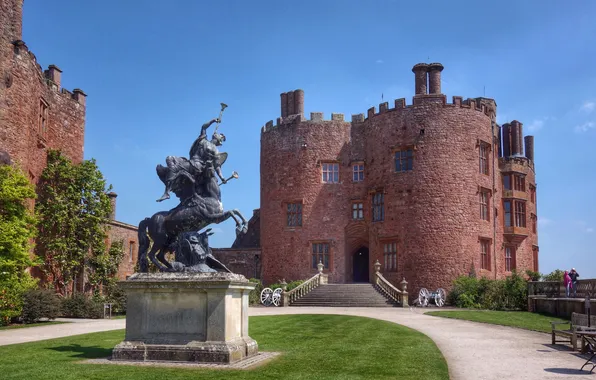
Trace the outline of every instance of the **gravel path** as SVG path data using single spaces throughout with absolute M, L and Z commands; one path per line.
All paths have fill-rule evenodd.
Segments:
M 424 333 L 436 343 L 446 359 L 449 366 L 450 378 L 454 380 L 498 380 L 513 379 L 526 380 L 572 379 L 578 376 L 596 379 L 596 372 L 591 375 L 586 371 L 580 372 L 579 369 L 586 360 L 563 345 L 550 346 L 550 335 L 507 327 L 424 315 L 421 309 L 379 308 L 352 308 L 300 307 L 274 308 L 255 307 L 250 309 L 250 316 L 289 314 L 333 314 L 350 315 L 374 318 L 404 325 Z M 95 320 L 80 322 L 0 331 L 0 345 L 28 342 L 94 332 L 122 329 L 126 326 L 124 318 L 116 320 Z

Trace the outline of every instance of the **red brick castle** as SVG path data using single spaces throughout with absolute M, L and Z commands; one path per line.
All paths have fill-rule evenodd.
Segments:
M 522 137 L 522 123 L 515 121 L 499 126 L 496 122 L 496 101 L 486 98 L 464 99 L 455 96 L 450 104 L 441 90 L 441 63 L 414 65 L 415 93 L 411 106 L 403 99 L 396 99 L 393 108 L 386 102 L 369 109 L 366 115 L 352 115 L 351 121 L 346 121 L 343 114 L 331 114 L 331 120 L 325 120 L 322 113 L 311 113 L 309 120 L 304 117 L 304 92 L 300 90 L 281 94 L 281 116 L 276 123 L 268 122 L 261 132 L 261 184 L 260 235 L 262 274 L 264 283 L 308 278 L 317 272 L 316 265 L 322 261 L 331 281 L 339 283 L 366 282 L 372 279 L 373 263 L 377 260 L 382 264 L 381 273 L 396 286 L 405 277 L 412 293 L 423 287 L 433 290 L 439 287 L 449 288 L 453 279 L 474 269 L 477 274 L 491 278 L 501 278 L 514 270 L 538 270 L 537 223 L 533 136 Z

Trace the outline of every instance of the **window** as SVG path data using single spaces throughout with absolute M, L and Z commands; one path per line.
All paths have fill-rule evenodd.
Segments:
M 524 201 L 514 201 L 508 200 L 504 202 L 504 223 L 505 227 L 509 227 L 513 226 L 518 227 L 526 227 L 526 206 Z
M 532 227 L 532 231 L 535 235 L 537 232 L 537 216 L 533 214 L 531 215 Z
M 393 243 L 388 243 L 384 244 L 384 267 L 385 271 L 393 272 L 397 272 L 397 247 L 395 242 L 391 242 Z
M 360 182 L 364 180 L 364 165 L 362 164 L 354 164 L 353 167 L 353 181 L 356 182 Z
M 384 219 L 384 195 L 382 192 L 378 192 L 373 195 L 373 221 L 383 221 Z
M 490 198 L 489 190 L 485 189 L 481 189 L 479 193 L 480 213 L 480 218 L 483 220 L 489 221 L 489 196 Z
M 322 182 L 325 183 L 338 183 L 339 181 L 339 164 L 337 163 L 323 163 L 322 166 Z
M 287 203 L 287 226 L 291 227 L 302 226 L 302 203 Z
M 524 191 L 525 193 L 525 179 L 523 176 L 519 175 L 513 175 L 514 181 L 514 190 L 519 191 Z
M 356 220 L 360 220 L 363 219 L 363 203 L 359 202 L 354 202 L 356 203 L 352 203 L 352 219 Z
M 517 174 L 507 174 L 503 176 L 503 186 L 505 190 L 510 190 L 521 191 L 525 192 L 525 176 Z
M 409 171 L 413 170 L 413 149 L 407 149 L 409 150 L 397 151 L 395 153 L 395 171 L 398 172 Z
M 481 269 L 490 270 L 490 241 L 485 239 L 480 239 L 480 245 L 481 265 Z
M 536 187 L 532 185 L 529 186 L 530 194 L 530 198 L 531 202 L 535 204 L 536 202 Z
M 329 243 L 313 243 L 312 248 L 312 268 L 317 269 L 317 265 L 321 262 L 324 264 L 324 268 L 327 269 L 329 268 Z
M 488 175 L 489 173 L 489 165 L 490 149 L 490 145 L 484 142 L 480 142 L 479 147 L 479 171 L 480 173 Z
M 47 128 L 48 106 L 46 102 L 40 98 L 39 112 L 38 129 L 38 133 L 42 135 L 45 135 Z
M 526 227 L 526 213 L 525 202 L 517 201 L 514 202 L 515 208 L 515 226 L 518 227 Z
M 511 175 L 509 174 L 503 176 L 503 186 L 505 190 L 512 190 L 511 181 Z
M 511 271 L 516 268 L 515 267 L 515 248 L 512 246 L 506 246 L 505 249 L 505 271 Z
M 134 241 L 130 241 L 129 246 L 129 261 L 132 262 L 133 262 L 134 250 L 135 243 Z

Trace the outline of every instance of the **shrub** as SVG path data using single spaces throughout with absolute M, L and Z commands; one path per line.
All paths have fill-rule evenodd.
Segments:
M 502 280 L 490 280 L 485 277 L 478 279 L 467 276 L 462 276 L 454 280 L 452 290 L 448 296 L 449 303 L 458 307 L 465 308 L 480 308 L 494 310 L 516 310 L 525 309 L 527 302 L 527 281 L 513 270 L 512 275 Z
M 543 276 L 544 281 L 556 281 L 563 282 L 564 278 L 564 271 L 559 269 L 557 269 L 552 272 L 548 274 Z
M 530 279 L 532 281 L 540 281 L 541 277 L 542 279 L 542 275 L 540 272 L 536 272 L 531 270 L 526 270 L 526 274 Z
M 106 287 L 106 292 L 105 303 L 112 303 L 112 314 L 126 314 L 126 306 L 127 300 L 125 291 L 116 283 L 111 283 Z
M 22 315 L 24 323 L 33 323 L 37 322 L 42 318 L 46 318 L 50 320 L 54 319 L 60 315 L 61 307 L 61 301 L 58 295 L 53 290 L 43 289 L 34 289 L 23 294 L 23 308 Z
M 93 318 L 91 319 L 103 318 L 103 303 L 100 299 L 94 298 L 90 298 L 81 293 L 76 293 L 70 297 L 64 298 L 62 304 L 62 314 L 64 317 L 79 318 Z
M 37 281 L 29 276 L 23 276 L 19 278 L 18 274 L 12 273 L 4 274 L 0 272 L 0 325 L 8 325 L 14 320 L 22 315 L 23 295 L 28 291 L 35 288 Z
M 249 293 L 249 304 L 252 305 L 256 305 L 260 303 L 260 294 L 263 288 L 263 286 L 260 280 L 259 279 L 251 278 L 249 281 L 257 284 L 256 288 Z
M 293 281 L 289 283 L 288 283 L 287 287 L 287 291 L 290 291 L 297 287 L 303 283 L 304 283 L 304 280 L 295 280 L 297 281 Z

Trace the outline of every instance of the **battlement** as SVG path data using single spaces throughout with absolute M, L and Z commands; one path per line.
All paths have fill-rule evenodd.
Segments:
M 15 59 L 20 60 L 29 59 L 36 69 L 40 79 L 42 79 L 48 88 L 52 91 L 58 94 L 69 98 L 83 106 L 86 104 L 86 94 L 80 89 L 75 89 L 71 92 L 61 87 L 61 80 L 62 70 L 55 65 L 52 64 L 48 66 L 48 69 L 43 70 L 41 65 L 37 61 L 35 54 L 29 50 L 25 42 L 21 40 L 13 41 Z
M 352 115 L 351 123 L 362 123 L 383 114 L 390 112 L 398 112 L 415 107 L 440 106 L 447 108 L 457 107 L 480 112 L 491 118 L 496 115 L 496 104 L 494 100 L 489 98 L 468 98 L 464 100 L 462 96 L 453 96 L 452 103 L 447 103 L 447 97 L 441 93 L 441 73 L 445 67 L 439 63 L 417 63 L 412 70 L 415 75 L 416 92 L 411 105 L 407 105 L 405 98 L 396 99 L 391 107 L 389 102 L 379 103 L 378 112 L 376 107 L 369 108 L 365 114 L 358 114 Z M 300 89 L 281 94 L 281 116 L 274 125 L 272 120 L 261 129 L 263 133 L 281 125 L 292 124 L 307 121 L 304 115 L 304 91 Z M 330 120 L 325 120 L 323 112 L 311 112 L 309 121 L 313 122 L 334 121 L 344 121 L 344 114 L 332 113 Z M 426 92 L 428 87 L 430 93 Z

